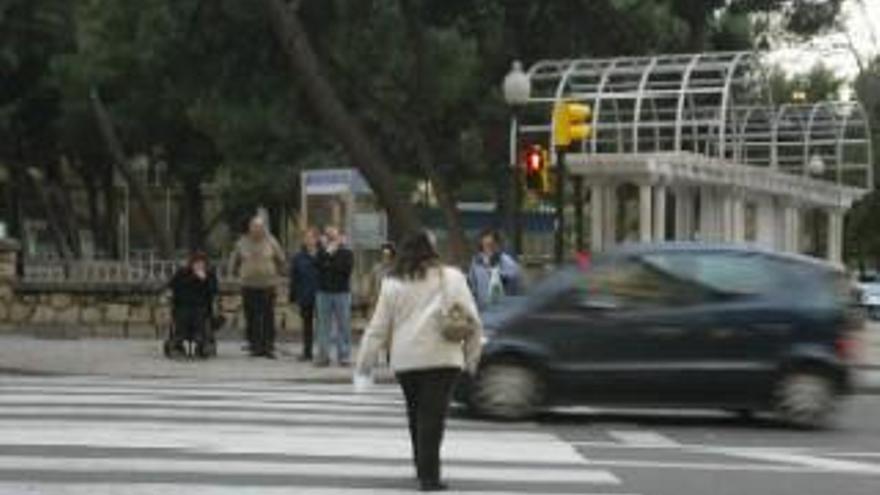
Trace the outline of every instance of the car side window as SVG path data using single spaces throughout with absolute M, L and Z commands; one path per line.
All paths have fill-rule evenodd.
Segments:
M 729 296 L 752 296 L 770 293 L 784 287 L 786 271 L 783 267 L 762 255 L 746 253 L 666 253 L 646 256 L 647 262 L 659 267 L 679 278 L 690 280 L 710 290 Z
M 579 297 L 584 301 L 595 303 L 602 303 L 614 308 L 635 308 L 692 305 L 709 297 L 707 291 L 692 281 L 680 278 L 661 267 L 654 264 L 641 257 L 634 257 L 597 267 L 585 273 L 579 287 Z

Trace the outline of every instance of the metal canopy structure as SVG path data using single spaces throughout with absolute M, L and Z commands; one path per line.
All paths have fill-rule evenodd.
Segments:
M 874 186 L 870 133 L 867 116 L 859 103 L 843 102 L 773 105 L 760 56 L 750 51 L 593 59 L 543 60 L 525 71 L 532 91 L 519 108 L 511 129 L 512 142 L 543 143 L 551 150 L 555 105 L 576 101 L 592 106 L 592 137 L 567 150 L 565 164 L 573 182 L 589 186 L 591 248 L 598 251 L 616 243 L 633 240 L 631 232 L 619 232 L 631 221 L 619 218 L 631 203 L 622 197 L 624 184 L 637 185 L 638 240 L 699 239 L 718 241 L 754 241 L 779 250 L 810 252 L 825 250 L 822 255 L 839 262 L 842 254 L 842 213 Z M 825 241 L 816 240 L 819 230 L 805 231 L 806 217 L 819 210 L 827 214 Z M 579 250 L 583 232 L 577 231 Z M 575 203 L 587 201 L 576 194 Z
M 692 153 L 741 165 L 751 165 L 814 178 L 860 189 L 869 189 L 873 183 L 870 138 L 867 117 L 858 103 L 824 102 L 815 104 L 774 106 L 770 103 L 760 59 L 751 52 L 729 52 L 645 57 L 540 61 L 527 70 L 533 89 L 520 131 L 525 134 L 538 134 L 549 143 L 553 104 L 565 101 L 585 102 L 593 107 L 593 137 L 580 144 L 579 152 L 593 154 Z M 823 165 L 821 170 L 812 170 L 810 163 Z

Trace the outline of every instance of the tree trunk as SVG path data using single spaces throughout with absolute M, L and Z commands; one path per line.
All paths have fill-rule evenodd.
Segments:
M 171 242 L 160 227 L 159 216 L 150 199 L 147 189 L 135 175 L 128 163 L 128 159 L 119 140 L 110 115 L 100 98 L 96 90 L 93 90 L 91 97 L 93 109 L 97 119 L 100 131 L 116 168 L 129 186 L 132 195 L 146 222 L 147 229 L 158 245 L 160 255 L 168 259 L 172 255 L 173 247 Z
M 50 196 L 47 190 L 42 173 L 35 169 L 30 169 L 27 173 L 36 194 L 35 194 L 44 212 L 49 229 L 51 235 L 55 244 L 59 257 L 66 262 L 73 260 L 73 254 L 65 234 L 64 229 L 57 213 L 50 200 Z
M 119 233 L 118 200 L 114 184 L 114 168 L 110 165 L 106 164 L 102 166 L 102 175 L 101 179 L 103 198 L 104 231 L 107 253 L 113 257 L 118 258 L 122 255 L 119 249 Z
M 372 143 L 360 125 L 354 120 L 325 76 L 306 32 L 297 14 L 299 1 L 289 6 L 282 0 L 263 0 L 277 37 L 287 57 L 291 73 L 302 85 L 313 108 L 325 127 L 333 133 L 346 149 L 353 163 L 362 173 L 388 214 L 393 230 L 398 235 L 419 229 L 421 224 L 415 212 L 398 190 L 394 176 L 383 153 Z
M 184 200 L 186 203 L 186 214 L 187 236 L 186 244 L 190 250 L 204 250 L 204 196 L 199 181 L 187 180 L 183 185 Z
M 468 254 L 468 243 L 458 211 L 457 202 L 447 181 L 436 169 L 436 161 L 429 143 L 421 129 L 416 127 L 412 130 L 415 137 L 418 163 L 433 186 L 435 195 L 447 226 L 450 258 L 453 263 L 463 265 L 467 262 Z
M 65 187 L 64 181 L 67 179 L 63 171 L 56 168 L 53 172 L 52 176 L 46 182 L 46 189 L 47 197 L 54 211 L 67 213 L 58 216 L 60 226 L 63 230 L 68 245 L 74 258 L 80 258 L 82 255 L 82 246 L 79 228 L 79 221 L 76 214 L 76 209 L 69 188 Z M 54 168 L 58 165 L 52 165 Z
M 424 130 L 426 123 L 420 120 L 417 113 L 404 115 L 412 115 L 412 122 L 403 122 L 413 133 L 418 163 L 423 172 L 431 183 L 447 227 L 450 259 L 455 263 L 465 265 L 468 256 L 467 239 L 458 211 L 458 206 L 453 191 L 445 177 L 436 170 L 438 164 L 429 139 Z M 426 77 L 425 31 L 417 5 L 411 1 L 402 1 L 402 8 L 408 24 L 407 34 L 415 54 L 415 87 L 411 104 L 416 106 L 423 97 L 423 83 Z

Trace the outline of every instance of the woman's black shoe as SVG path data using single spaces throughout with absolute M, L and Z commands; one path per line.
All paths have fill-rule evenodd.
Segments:
M 442 482 L 421 482 L 420 484 L 419 491 L 424 492 L 434 492 L 445 491 L 449 488 L 447 484 Z

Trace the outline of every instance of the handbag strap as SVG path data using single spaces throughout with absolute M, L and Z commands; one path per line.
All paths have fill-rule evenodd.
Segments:
M 440 297 L 441 311 L 446 311 L 448 308 L 448 297 L 446 287 L 445 267 L 441 264 L 439 267 L 440 291 Z

